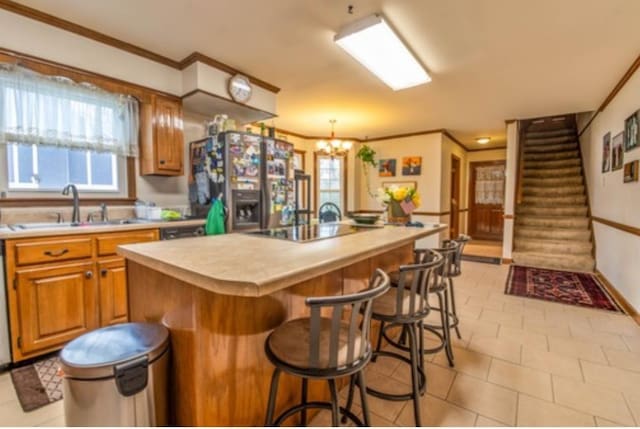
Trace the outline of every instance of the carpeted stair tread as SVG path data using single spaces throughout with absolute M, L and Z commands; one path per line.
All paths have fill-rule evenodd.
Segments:
M 560 196 L 581 195 L 585 194 L 585 186 L 581 184 L 579 185 L 555 186 L 554 187 L 544 186 L 527 186 L 523 188 L 523 195 L 540 196 L 547 196 L 551 197 Z
M 581 206 L 558 207 L 540 207 L 525 205 L 519 205 L 516 210 L 516 215 L 525 215 L 548 216 L 568 216 L 575 217 L 586 216 L 588 211 L 587 206 L 579 207 Z
M 549 160 L 539 161 L 533 161 L 525 160 L 525 169 L 554 169 L 566 167 L 580 167 L 581 163 L 580 159 L 574 158 L 572 159 Z
M 534 145 L 525 143 L 524 150 L 524 154 L 535 153 L 558 152 L 578 150 L 578 145 L 576 142 L 572 142 L 552 144 Z
M 551 151 L 543 153 L 525 153 L 524 158 L 525 163 L 532 161 L 549 161 L 567 159 L 574 159 L 579 156 L 579 152 L 576 150 L 570 150 L 568 151 Z
M 516 217 L 515 224 L 516 222 L 516 233 L 519 227 L 524 227 L 553 228 L 557 230 L 566 229 L 580 229 L 582 228 L 589 229 L 589 218 L 585 216 L 550 216 L 521 215 Z
M 534 177 L 538 178 L 557 177 L 578 177 L 582 178 L 581 166 L 575 166 L 559 168 L 548 168 L 544 169 L 538 168 L 529 168 L 525 165 L 523 173 L 524 177 Z
M 563 228 L 549 227 L 527 226 L 521 226 L 517 228 L 516 238 L 531 239 L 547 239 L 552 236 L 554 240 L 563 241 L 565 240 L 583 242 L 591 242 L 591 232 L 588 228 Z
M 595 265 L 595 261 L 591 255 L 550 255 L 545 253 L 531 252 L 527 252 L 513 251 L 512 258 L 515 263 L 519 265 L 538 267 L 540 268 L 557 269 L 570 271 L 593 272 Z
M 590 241 L 586 242 L 580 241 L 562 240 L 523 238 L 518 238 L 514 244 L 514 250 L 530 252 L 537 252 L 553 254 L 591 254 L 592 248 L 592 244 Z
M 557 137 L 561 137 L 570 136 L 575 138 L 575 133 L 573 129 L 567 128 L 551 129 L 553 130 L 536 129 L 535 125 L 532 125 L 525 134 L 526 139 L 540 139 Z
M 522 204 L 524 205 L 540 207 L 547 207 L 584 206 L 586 203 L 586 195 L 574 195 L 552 196 L 550 195 L 546 196 L 528 195 L 524 195 L 522 199 Z
M 523 191 L 530 187 L 550 188 L 570 186 L 579 186 L 583 185 L 583 180 L 581 175 L 575 175 L 577 176 L 555 177 L 523 177 Z

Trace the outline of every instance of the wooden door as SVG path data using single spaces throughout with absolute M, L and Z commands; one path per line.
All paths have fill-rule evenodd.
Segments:
M 20 321 L 18 345 L 22 354 L 27 355 L 49 349 L 54 349 L 82 334 L 98 327 L 98 317 L 96 285 L 93 262 L 80 262 L 55 265 L 51 264 L 43 267 L 16 270 L 16 283 L 18 306 L 20 314 Z
M 451 170 L 450 211 L 450 238 L 456 238 L 459 234 L 460 212 L 460 188 L 461 166 L 460 158 L 452 154 L 451 161 Z
M 127 283 L 125 262 L 123 258 L 116 258 L 98 262 L 98 266 L 99 280 L 98 279 L 99 292 L 100 326 L 105 326 L 113 324 L 127 322 L 128 315 Z
M 180 103 L 175 101 L 159 97 L 155 99 L 154 108 L 154 128 L 155 134 L 156 168 L 160 170 L 182 171 L 183 149 L 182 110 Z
M 469 233 L 472 238 L 488 240 L 502 240 L 503 232 L 505 165 L 505 161 L 471 162 L 470 167 L 469 217 Z

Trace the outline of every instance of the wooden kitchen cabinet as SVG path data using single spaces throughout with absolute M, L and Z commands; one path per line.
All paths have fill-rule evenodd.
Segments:
M 20 321 L 17 331 L 16 343 L 22 354 L 28 355 L 35 352 L 45 352 L 54 350 L 76 337 L 98 327 L 97 306 L 97 290 L 94 270 L 95 264 L 91 261 L 74 263 L 54 264 L 38 268 L 22 269 L 16 270 L 14 287 L 16 292 Z
M 167 97 L 153 96 L 150 103 L 141 103 L 141 130 L 140 153 L 140 175 L 149 175 L 178 176 L 183 175 L 184 153 L 183 118 L 181 100 L 173 99 Z
M 100 319 L 100 326 L 106 326 L 118 323 L 125 323 L 128 319 L 128 309 L 127 286 L 126 268 L 124 258 L 115 258 L 98 262 L 98 283 L 99 297 Z
M 152 241 L 160 239 L 158 228 L 127 231 L 80 234 L 31 238 L 6 239 L 5 244 L 5 261 L 7 276 L 7 291 L 12 353 L 12 362 L 17 362 L 60 349 L 69 341 L 91 330 L 99 327 L 128 321 L 128 293 L 125 261 L 115 253 L 118 245 Z

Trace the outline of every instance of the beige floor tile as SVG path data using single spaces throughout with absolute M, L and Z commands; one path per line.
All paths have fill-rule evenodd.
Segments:
M 505 339 L 501 339 L 490 337 L 483 337 L 474 335 L 468 347 L 471 350 L 501 359 L 515 363 L 520 363 L 521 357 L 521 345 L 517 342 Z
M 596 422 L 596 426 L 601 427 L 616 427 L 625 426 L 621 424 L 616 422 L 615 422 L 599 417 L 595 417 Z
M 635 420 L 636 424 L 640 426 L 640 392 L 636 394 L 625 394 L 626 399 L 629 407 Z
M 370 413 L 370 423 L 371 427 L 392 427 L 397 426 L 396 424 L 389 420 L 385 418 L 374 413 Z
M 622 337 L 624 342 L 631 351 L 636 353 L 640 353 L 640 337 L 634 336 L 627 336 L 623 335 Z
M 482 312 L 483 307 L 478 305 L 468 304 L 464 304 L 462 305 L 458 305 L 456 310 L 458 315 L 471 319 L 477 320 Z
M 553 374 L 582 380 L 583 378 L 579 360 L 573 357 L 565 356 L 552 352 L 545 351 L 540 349 L 523 346 L 522 353 L 522 365 L 528 367 L 547 372 Z
M 488 381 L 499 385 L 549 401 L 553 401 L 551 378 L 550 374 L 534 369 L 510 363 L 497 359 L 493 359 L 491 365 L 488 378 Z
M 459 317 L 460 323 L 459 328 L 464 338 L 469 338 L 474 335 L 489 336 L 497 337 L 499 326 L 497 323 L 480 320 L 468 319 L 462 316 Z
M 595 426 L 594 417 L 590 415 L 556 404 L 526 395 L 520 393 L 518 404 L 518 409 L 517 426 L 541 426 L 545 427 L 554 426 Z
M 635 372 L 603 365 L 595 364 L 590 362 L 582 361 L 582 366 L 585 382 L 606 387 L 611 389 L 632 394 L 636 394 L 640 393 L 640 373 Z
M 623 350 L 627 350 L 629 349 L 620 335 L 603 332 L 598 332 L 591 329 L 576 328 L 572 327 L 570 329 L 571 333 L 571 337 L 583 341 L 596 343 L 604 347 L 611 349 Z
M 498 339 L 504 339 L 534 348 L 540 348 L 538 349 L 548 350 L 548 344 L 546 335 L 528 331 L 523 329 L 515 328 L 508 326 L 500 326 L 498 333 Z
M 635 424 L 632 417 L 621 393 L 601 386 L 582 382 L 573 379 L 552 375 L 555 403 L 562 405 L 590 414 L 625 424 Z
M 532 319 L 525 315 L 523 325 L 523 329 L 529 332 L 537 333 L 549 336 L 556 336 L 569 337 L 570 335 L 569 323 L 565 321 L 560 322 L 536 319 Z
M 11 380 L 9 372 L 5 372 L 7 373 L 0 374 L 0 404 L 7 402 L 14 401 L 18 400 L 16 393 Z
M 481 306 L 483 309 L 501 312 L 503 308 L 504 304 L 502 301 L 490 300 L 491 291 L 485 296 L 470 296 L 467 302 L 468 305 L 474 305 Z
M 454 371 L 441 366 L 428 363 L 425 363 L 426 368 L 427 388 L 427 393 L 445 399 L 448 393 L 456 373 Z M 393 374 L 392 377 L 408 385 L 411 385 L 411 375 L 409 365 L 400 365 Z
M 479 427 L 501 427 L 506 426 L 506 425 L 500 422 L 490 418 L 479 415 L 478 416 L 474 426 Z
M 471 377 L 459 374 L 455 379 L 448 397 L 448 401 L 467 409 L 471 410 L 509 425 L 514 425 L 516 417 L 517 393 L 511 390 Z
M 617 350 L 607 349 L 606 346 L 603 350 L 608 360 L 610 365 L 619 368 L 636 372 L 640 372 L 640 353 L 635 353 L 627 351 L 621 350 Z
M 523 317 L 521 314 L 513 313 L 506 313 L 502 311 L 497 311 L 485 308 L 483 310 L 479 320 L 484 321 L 496 323 L 503 326 L 509 326 L 517 328 L 522 328 L 523 321 Z
M 375 362 L 370 362 L 367 368 L 377 372 L 384 375 L 390 376 L 402 363 L 399 359 L 395 359 L 390 357 L 382 356 L 378 356 Z
M 58 418 L 64 414 L 62 401 L 58 401 L 28 413 L 24 413 L 18 401 L 10 401 L 0 405 L 0 423 L 4 426 L 37 426 L 53 419 Z
M 491 361 L 491 357 L 472 351 L 454 347 L 455 370 L 460 373 L 467 374 L 478 378 L 485 379 L 487 377 Z M 446 368 L 449 368 L 447 359 L 444 353 L 439 353 L 433 361 L 436 364 Z
M 507 313 L 514 313 L 522 315 L 524 319 L 525 318 L 530 321 L 542 321 L 545 319 L 545 315 L 544 310 L 536 308 L 528 307 L 523 305 L 519 305 L 505 304 L 503 311 Z
M 367 371 L 366 376 L 366 380 L 367 386 L 386 393 L 397 394 L 411 392 L 411 386 L 395 379 L 372 371 Z M 391 421 L 395 421 L 406 402 L 396 401 L 387 401 L 369 394 L 367 398 L 370 411 Z M 360 406 L 360 396 L 358 391 L 354 396 L 354 404 Z M 348 389 L 344 388 L 339 395 L 344 399 L 347 397 Z
M 66 425 L 65 419 L 64 415 L 63 415 L 44 422 L 39 425 L 39 426 L 48 427 L 65 427 Z
M 473 426 L 476 419 L 476 414 L 468 410 L 466 410 L 428 394 L 420 398 L 422 426 L 438 427 L 439 426 L 455 426 L 460 427 Z M 415 422 L 413 404 L 409 402 L 395 422 L 401 426 L 415 426 Z
M 564 337 L 560 337 L 548 336 L 549 346 L 550 351 L 563 355 L 594 362 L 602 363 L 606 364 L 607 362 L 601 347 L 599 344 L 582 341 Z
M 621 335 L 640 337 L 640 326 L 630 317 L 609 318 L 595 317 L 590 317 L 591 325 L 594 331 L 600 332 L 604 332 Z

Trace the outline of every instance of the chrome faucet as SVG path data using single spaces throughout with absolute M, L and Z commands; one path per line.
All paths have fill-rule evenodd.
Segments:
M 67 184 L 62 191 L 62 195 L 68 195 L 70 190 L 72 191 L 73 201 L 73 206 L 72 219 L 71 221 L 72 225 L 80 225 L 79 197 L 78 192 L 76 185 L 72 184 Z

